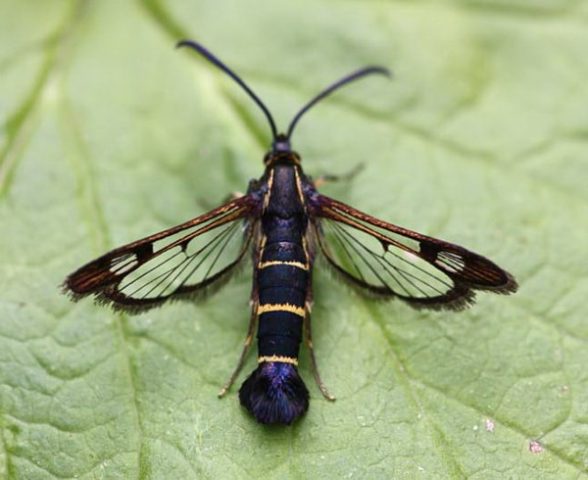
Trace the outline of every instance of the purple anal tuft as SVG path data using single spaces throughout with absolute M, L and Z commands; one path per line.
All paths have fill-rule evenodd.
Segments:
M 262 424 L 290 424 L 307 411 L 309 402 L 309 394 L 295 366 L 288 363 L 276 362 L 264 362 L 253 372 L 243 384 L 239 392 L 241 404 Z

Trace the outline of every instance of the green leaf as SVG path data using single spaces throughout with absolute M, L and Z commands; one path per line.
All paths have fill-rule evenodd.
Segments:
M 0 360 L 0 479 L 376 478 L 419 479 L 588 478 L 588 250 L 588 82 L 588 11 L 584 3 L 561 0 L 457 0 L 445 2 L 161 1 L 0 0 Z M 347 88 L 311 111 L 297 129 L 294 144 L 310 174 L 347 172 L 361 161 L 367 166 L 352 182 L 328 185 L 325 192 L 386 220 L 462 244 L 495 260 L 516 275 L 522 287 L 515 297 L 480 295 L 477 307 L 460 314 L 416 312 L 398 302 L 372 303 L 352 294 L 317 266 L 315 280 L 314 336 L 322 377 L 338 399 L 333 405 L 323 399 L 314 384 L 304 349 L 301 370 L 312 393 L 308 415 L 291 428 L 266 428 L 256 423 L 238 404 L 235 387 L 223 401 L 215 397 L 237 361 L 248 319 L 249 271 L 204 302 L 175 304 L 137 316 L 119 315 L 86 300 L 73 305 L 57 288 L 67 273 L 106 250 L 193 217 L 260 175 L 270 132 L 260 112 L 228 78 L 190 52 L 173 50 L 176 41 L 185 37 L 200 40 L 244 77 L 272 109 L 282 128 L 296 109 L 325 85 L 359 66 L 382 63 L 395 71 L 393 83 L 375 77 Z M 254 367 L 253 354 L 240 379 Z

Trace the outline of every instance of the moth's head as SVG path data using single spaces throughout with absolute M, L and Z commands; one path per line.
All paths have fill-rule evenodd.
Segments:
M 291 149 L 289 138 L 286 134 L 277 134 L 273 142 L 271 149 L 264 157 L 264 164 L 267 168 L 277 164 L 288 165 L 300 165 L 301 159 L 299 155 Z
M 272 144 L 272 151 L 269 153 L 291 153 L 290 141 L 288 136 L 280 132 L 275 138 Z

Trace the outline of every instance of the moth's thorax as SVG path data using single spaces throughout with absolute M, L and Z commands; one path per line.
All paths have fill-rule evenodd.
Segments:
M 295 216 L 304 213 L 305 209 L 301 176 L 301 168 L 295 165 L 279 164 L 272 167 L 268 167 L 267 176 L 268 187 L 264 202 L 264 214 L 269 215 L 273 215 L 284 218 Z

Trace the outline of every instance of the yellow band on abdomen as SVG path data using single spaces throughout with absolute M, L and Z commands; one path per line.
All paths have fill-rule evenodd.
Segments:
M 281 265 L 288 266 L 292 266 L 306 271 L 309 269 L 308 265 L 301 262 L 293 261 L 283 261 L 269 260 L 271 261 L 266 261 L 258 263 L 258 269 L 262 269 L 273 266 L 277 266 Z
M 286 363 L 291 364 L 297 366 L 298 364 L 298 359 L 293 357 L 282 356 L 276 355 L 273 355 L 269 356 L 264 356 L 258 357 L 258 363 L 271 362 L 275 362 Z
M 295 305 L 289 304 L 264 304 L 258 306 L 257 313 L 259 316 L 263 313 L 272 312 L 277 312 L 282 311 L 292 313 L 305 318 L 305 310 L 303 307 L 299 307 Z

